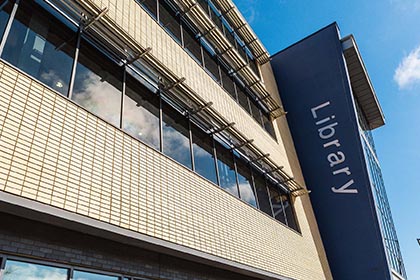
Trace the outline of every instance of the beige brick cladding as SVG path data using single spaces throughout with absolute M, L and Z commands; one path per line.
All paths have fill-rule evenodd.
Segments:
M 111 224 L 218 256 L 254 267 L 297 279 L 325 279 L 301 198 L 296 199 L 296 211 L 302 234 L 296 233 L 170 159 L 88 112 L 64 97 L 48 89 L 7 65 L 0 62 L 0 190 L 103 221 Z

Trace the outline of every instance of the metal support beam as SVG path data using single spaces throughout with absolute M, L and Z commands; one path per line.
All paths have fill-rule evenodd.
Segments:
M 241 29 L 247 25 L 247 23 L 244 23 L 238 27 L 232 30 L 235 32 L 236 32 Z
M 197 109 L 190 112 L 189 113 L 191 116 L 196 114 L 212 106 L 213 104 L 213 102 L 209 102 L 205 104 Z
M 189 13 L 192 9 L 198 5 L 198 2 L 195 2 L 194 4 L 185 11 L 182 13 L 185 15 Z
M 254 141 L 253 139 L 249 139 L 251 140 L 247 140 L 247 141 L 237 145 L 234 145 L 232 149 L 239 149 L 245 146 L 252 144 Z
M 213 26 L 208 30 L 199 36 L 199 38 L 204 37 L 211 33 L 212 31 L 216 29 L 216 25 Z
M 262 81 L 258 80 L 253 83 L 249 85 L 246 86 L 250 89 L 256 85 L 257 84 L 261 82 Z M 261 99 L 257 99 L 260 100 L 261 102 Z
M 218 54 L 220 55 L 224 55 L 225 54 L 234 48 L 235 47 L 231 46 L 230 47 Z
M 246 42 L 245 41 L 245 45 L 249 45 L 255 42 L 256 41 L 258 41 L 258 38 L 255 38 L 250 41 Z
M 281 166 L 279 167 L 278 167 L 269 171 L 266 172 L 266 174 L 270 174 L 274 173 L 278 171 L 281 171 L 284 167 L 285 166 Z
M 177 81 L 163 88 L 164 91 L 167 91 L 173 89 L 175 87 L 176 87 L 181 84 L 186 80 L 183 76 L 182 78 L 181 78 Z
M 217 129 L 210 133 L 210 135 L 213 135 L 221 132 L 235 125 L 235 123 L 233 122 L 231 123 L 230 123 L 226 125 L 223 127 L 221 127 Z
M 286 179 L 281 182 L 283 184 L 294 180 L 294 178 L 292 177 L 290 177 Z
M 256 158 L 251 160 L 251 161 L 248 162 L 250 163 L 254 163 L 266 158 L 270 156 L 270 154 L 268 153 L 263 155 L 262 155 Z
M 146 55 L 147 54 L 151 52 L 152 49 L 153 48 L 149 47 L 147 48 L 142 52 L 130 60 L 128 60 L 126 64 L 129 65 L 133 63 L 139 59 L 140 59 Z
M 233 10 L 234 10 L 235 6 L 231 6 L 231 7 L 226 10 L 227 11 L 222 12 L 220 16 L 218 16 L 220 17 L 218 18 L 223 17 L 229 13 Z
M 100 11 L 101 12 L 94 17 L 89 19 L 88 20 L 84 25 L 83 28 L 83 32 L 84 31 L 88 30 L 91 26 L 102 18 L 108 11 L 109 10 L 108 7 L 105 7 Z
M 241 71 L 247 67 L 248 66 L 250 65 L 248 63 L 244 65 L 237 69 L 233 71 L 233 73 L 237 73 Z

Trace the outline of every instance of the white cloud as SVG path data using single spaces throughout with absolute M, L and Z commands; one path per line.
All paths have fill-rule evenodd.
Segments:
M 398 67 L 395 71 L 394 78 L 398 85 L 400 89 L 409 89 L 417 85 L 420 85 L 420 45 L 418 47 L 411 51 L 408 55 L 403 58 Z

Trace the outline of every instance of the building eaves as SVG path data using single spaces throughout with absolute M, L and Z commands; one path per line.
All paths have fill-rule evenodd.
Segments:
M 351 34 L 341 39 L 345 60 L 349 74 L 352 91 L 354 96 L 357 101 L 366 120 L 370 130 L 377 128 L 385 124 L 384 116 L 376 95 L 367 72 L 354 38 Z

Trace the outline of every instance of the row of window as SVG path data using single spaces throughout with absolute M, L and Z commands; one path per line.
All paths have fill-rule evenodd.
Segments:
M 235 48 L 241 56 L 250 66 L 257 75 L 259 75 L 258 67 L 253 56 L 248 48 L 241 39 L 240 37 L 229 24 L 228 21 L 217 8 L 213 2 L 209 0 L 198 0 L 197 2 L 201 5 L 208 15 L 228 40 Z
M 143 77 L 128 67 L 119 65 L 90 43 L 88 39 L 63 23 L 33 1 L 23 0 L 19 5 L 9 33 L 4 35 L 5 43 L 1 58 L 34 77 L 98 116 L 199 174 L 236 196 L 292 228 L 297 229 L 296 223 L 288 194 L 280 190 L 262 175 L 237 153 L 220 143 L 213 137 L 204 131 L 184 114 L 177 110 L 162 98 L 157 89 L 144 81 Z M 12 4 L 9 0 L 0 12 L 0 28 L 4 29 L 7 22 L 7 15 L 11 13 Z
M 168 32 L 175 39 L 210 75 L 214 79 L 226 90 L 233 99 L 253 117 L 255 121 L 263 127 L 271 136 L 275 138 L 275 134 L 273 125 L 269 118 L 269 114 L 263 110 L 255 97 L 249 93 L 244 84 L 228 65 L 217 56 L 215 50 L 207 40 L 203 37 L 183 18 L 174 6 L 164 0 L 139 0 L 140 3 Z M 238 40 L 234 40 L 233 44 L 240 52 L 245 54 L 245 60 L 258 72 L 256 64 L 246 53 L 243 46 L 238 43 Z M 233 39 L 236 35 L 231 31 L 227 31 L 227 26 L 222 30 L 229 33 Z M 215 13 L 213 9 L 207 9 L 212 11 L 214 18 Z
M 3 273 L 0 273 L 0 280 L 27 280 L 31 279 L 36 280 L 144 280 L 144 278 L 141 279 L 119 275 L 115 275 L 79 270 L 72 267 L 63 267 L 46 264 L 41 264 L 18 260 L 10 259 L 6 259 Z

